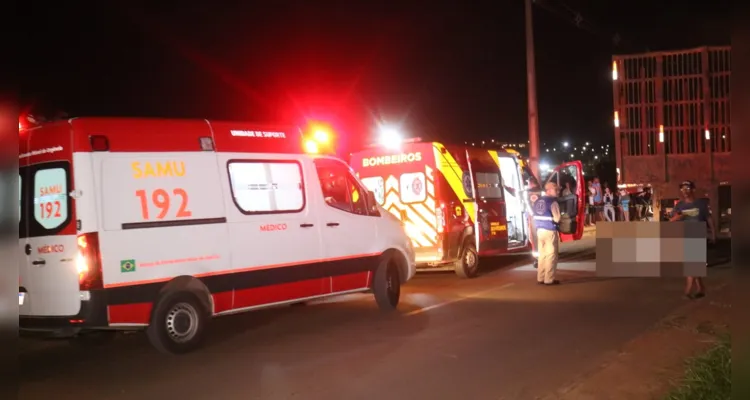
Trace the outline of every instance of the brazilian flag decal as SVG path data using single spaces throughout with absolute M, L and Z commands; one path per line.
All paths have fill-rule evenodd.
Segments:
M 134 272 L 136 269 L 136 264 L 135 260 L 131 259 L 129 260 L 123 260 L 120 262 L 121 270 L 122 273 L 130 272 Z

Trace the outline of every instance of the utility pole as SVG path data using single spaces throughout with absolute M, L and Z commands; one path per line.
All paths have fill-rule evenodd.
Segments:
M 536 91 L 536 80 L 533 31 L 532 4 L 533 0 L 525 0 L 525 16 L 526 38 L 527 87 L 528 109 L 529 141 L 529 164 L 532 172 L 537 178 L 541 179 L 539 173 L 539 138 L 538 117 Z

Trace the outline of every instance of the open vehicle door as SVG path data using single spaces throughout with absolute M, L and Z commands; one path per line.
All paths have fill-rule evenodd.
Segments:
M 553 170 L 545 182 L 553 182 L 557 184 L 560 191 L 558 202 L 561 213 L 561 218 L 559 226 L 560 238 L 561 242 L 579 240 L 583 235 L 585 219 L 585 183 L 581 161 L 572 161 L 560 165 Z

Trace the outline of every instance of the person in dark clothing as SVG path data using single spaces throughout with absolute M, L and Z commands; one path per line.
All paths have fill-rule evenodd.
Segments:
M 680 188 L 682 195 L 682 199 L 675 205 L 670 221 L 680 221 L 694 223 L 702 223 L 707 224 L 708 232 L 708 243 L 715 243 L 715 230 L 706 199 L 696 199 L 694 195 L 695 187 L 693 181 L 684 181 L 680 184 Z M 685 292 L 685 296 L 691 299 L 705 297 L 705 288 L 701 277 L 687 277 Z M 697 290 L 693 294 L 693 287 Z

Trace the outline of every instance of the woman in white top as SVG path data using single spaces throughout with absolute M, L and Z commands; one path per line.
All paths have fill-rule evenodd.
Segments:
M 615 219 L 614 197 L 609 187 L 605 187 L 604 192 L 603 198 L 604 208 L 604 215 L 606 220 L 611 222 L 616 220 Z

